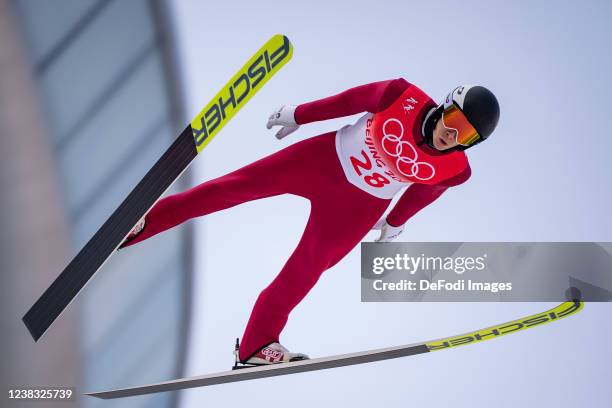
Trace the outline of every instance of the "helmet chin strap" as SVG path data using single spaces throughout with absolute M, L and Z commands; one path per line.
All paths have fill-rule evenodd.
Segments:
M 426 115 L 423 121 L 421 129 L 422 133 L 422 140 L 418 144 L 419 146 L 425 143 L 430 147 L 438 151 L 440 151 L 433 145 L 433 130 L 438 120 L 440 119 L 442 111 L 441 106 L 437 106 L 430 109 Z

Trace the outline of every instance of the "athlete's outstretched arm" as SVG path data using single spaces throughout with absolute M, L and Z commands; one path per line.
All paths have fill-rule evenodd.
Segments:
M 389 213 L 386 218 L 386 223 L 393 227 L 401 227 L 413 216 L 419 211 L 427 206 L 437 199 L 448 187 L 444 186 L 417 184 L 411 184 L 404 192 L 394 207 Z
M 440 197 L 447 188 L 461 184 L 468 180 L 471 174 L 471 170 L 469 166 L 462 173 L 450 179 L 436 185 L 416 184 L 410 185 L 404 192 L 395 206 L 387 216 L 386 220 L 389 225 L 393 227 L 398 227 L 402 226 L 413 216 L 419 211 Z
M 299 105 L 295 111 L 295 121 L 300 125 L 308 123 L 342 117 L 364 112 L 376 113 L 385 109 L 389 106 L 409 87 L 409 83 L 403 78 L 376 82 L 352 88 L 333 96 Z

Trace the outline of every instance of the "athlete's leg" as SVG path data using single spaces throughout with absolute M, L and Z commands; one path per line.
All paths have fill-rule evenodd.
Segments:
M 201 216 L 232 207 L 248 201 L 286 193 L 292 193 L 306 197 L 315 194 L 322 186 L 312 179 L 324 177 L 322 169 L 318 168 L 318 157 L 336 153 L 332 150 L 334 134 L 328 133 L 304 140 L 228 174 L 203 183 L 184 192 L 168 196 L 158 201 L 146 216 L 146 223 L 142 232 L 123 246 L 129 246 L 144 240 L 195 217 Z
M 279 274 L 268 287 L 261 292 L 254 307 L 241 342 L 240 357 L 243 362 L 264 346 L 272 342 L 279 341 L 279 336 L 287 321 L 290 312 L 306 295 L 315 284 L 323 272 L 337 263 L 357 245 L 383 213 L 390 201 L 377 198 L 362 191 L 345 181 L 337 189 L 322 196 L 311 199 L 311 213 L 303 235 L 297 247 Z

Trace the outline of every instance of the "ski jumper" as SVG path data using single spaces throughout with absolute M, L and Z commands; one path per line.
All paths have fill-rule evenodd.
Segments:
M 337 95 L 298 106 L 295 112 L 296 123 L 302 124 L 367 112 L 353 125 L 301 141 L 226 175 L 203 183 L 184 192 L 168 196 L 158 201 L 146 216 L 146 224 L 142 232 L 123 246 L 132 245 L 193 218 L 229 208 L 248 201 L 288 193 L 307 198 L 311 204 L 310 216 L 298 245 L 278 275 L 259 295 L 245 330 L 240 347 L 240 359 L 244 361 L 264 346 L 277 342 L 291 312 L 316 283 L 324 271 L 335 265 L 357 245 L 384 213 L 394 195 L 403 187 L 409 186 L 387 217 L 387 223 L 396 226 L 402 225 L 414 214 L 437 198 L 450 186 L 461 184 L 470 177 L 470 169 L 465 154 L 461 152 L 443 154 L 422 144 L 421 123 L 428 110 L 435 106 L 434 102 L 417 87 L 400 78 L 355 87 Z

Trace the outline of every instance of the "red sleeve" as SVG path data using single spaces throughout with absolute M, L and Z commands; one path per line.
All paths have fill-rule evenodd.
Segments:
M 450 179 L 436 185 L 416 184 L 411 184 L 408 188 L 402 195 L 395 206 L 386 217 L 387 223 L 393 226 L 400 226 L 404 224 L 414 215 L 419 211 L 434 201 L 449 187 L 461 184 L 469 179 L 471 172 L 469 165 L 462 173 Z
M 300 105 L 296 108 L 295 115 L 295 119 L 298 124 L 304 124 L 312 122 L 326 120 L 366 112 L 376 113 L 385 109 L 389 106 L 411 85 L 403 78 L 398 79 L 376 82 L 351 88 L 339 94 L 322 99 Z

